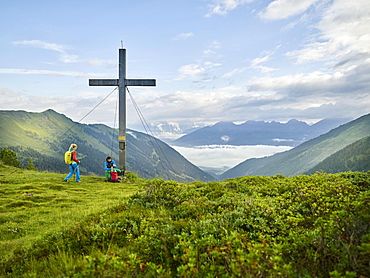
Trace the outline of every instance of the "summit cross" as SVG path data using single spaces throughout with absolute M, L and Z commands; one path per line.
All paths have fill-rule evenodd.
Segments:
M 126 171 L 126 86 L 156 86 L 156 79 L 126 79 L 126 49 L 119 49 L 119 79 L 89 79 L 89 86 L 119 86 L 119 133 L 118 137 L 119 147 L 119 168 L 124 175 Z

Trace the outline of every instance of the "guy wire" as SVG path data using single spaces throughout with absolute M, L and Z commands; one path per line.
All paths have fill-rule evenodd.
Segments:
M 166 160 L 169 166 L 174 174 L 176 173 L 172 166 L 161 147 L 158 142 L 158 139 L 155 138 L 152 132 L 143 115 L 140 110 L 131 93 L 127 87 L 127 90 L 130 96 L 136 110 L 142 123 L 145 130 L 148 135 L 149 135 L 147 129 L 148 128 L 150 132 L 152 137 L 149 136 L 148 136 L 154 150 L 156 149 L 153 142 L 153 137 L 160 151 Z M 165 170 L 165 167 L 162 161 L 159 156 L 159 160 L 164 170 Z
M 116 87 L 102 100 L 92 109 L 84 116 L 77 122 L 76 122 L 66 131 L 61 135 L 56 135 L 51 139 L 53 142 L 56 137 L 61 138 L 71 130 L 85 118 L 92 112 L 102 103 L 116 90 L 117 90 L 118 87 Z M 41 150 L 41 151 L 46 149 L 47 148 Z
M 113 151 L 114 143 L 114 139 L 116 124 L 118 103 L 118 94 L 116 100 L 115 113 L 114 120 L 114 124 L 112 132 L 112 142 L 111 153 L 111 157 L 113 157 Z

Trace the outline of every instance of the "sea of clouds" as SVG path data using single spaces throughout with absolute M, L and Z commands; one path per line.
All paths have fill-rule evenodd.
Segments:
M 244 161 L 251 158 L 258 158 L 272 155 L 276 153 L 286 151 L 291 149 L 293 147 L 285 146 L 254 145 L 235 146 L 229 145 L 207 145 L 205 146 L 199 146 L 190 148 L 186 147 L 172 146 L 173 148 L 181 154 L 188 160 L 195 165 L 199 167 L 219 168 L 224 167 L 231 168 Z

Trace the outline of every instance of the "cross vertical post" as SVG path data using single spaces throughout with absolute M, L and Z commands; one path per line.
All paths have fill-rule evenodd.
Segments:
M 119 90 L 119 133 L 118 137 L 119 151 L 119 167 L 124 173 L 126 170 L 126 83 L 125 85 L 126 79 L 126 49 L 119 49 L 119 80 L 118 84 Z
M 124 175 L 126 171 L 126 86 L 156 86 L 156 79 L 126 79 L 126 49 L 119 49 L 119 79 L 89 79 L 89 86 L 119 86 L 119 133 L 118 137 L 119 151 L 119 168 Z

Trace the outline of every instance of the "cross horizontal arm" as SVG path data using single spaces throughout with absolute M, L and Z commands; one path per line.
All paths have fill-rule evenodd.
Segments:
M 89 86 L 118 86 L 119 84 L 119 80 L 117 79 L 89 79 Z
M 126 79 L 125 81 L 125 85 L 128 86 L 156 86 L 156 80 L 154 79 Z
M 156 86 L 156 80 L 154 79 L 125 79 L 125 86 Z M 119 86 L 119 79 L 89 79 L 89 86 Z

